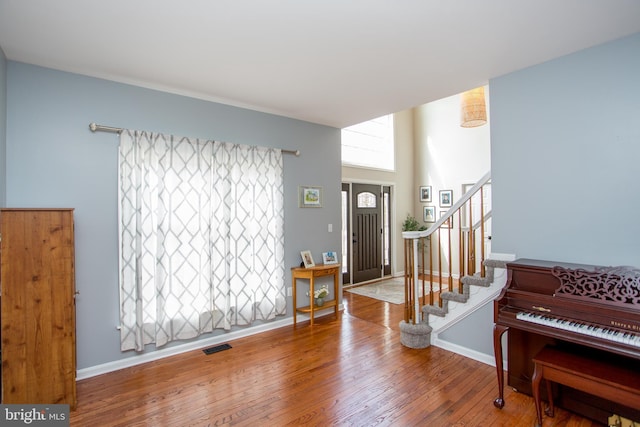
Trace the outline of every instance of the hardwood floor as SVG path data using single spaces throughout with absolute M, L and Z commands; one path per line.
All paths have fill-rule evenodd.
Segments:
M 495 368 L 435 347 L 421 350 L 408 349 L 399 343 L 399 328 L 403 307 L 344 292 L 345 309 L 336 320 L 333 315 L 320 318 L 312 328 L 306 322 L 230 342 L 232 349 L 208 355 L 199 350 L 80 381 L 77 386 L 78 407 L 71 415 L 71 426 L 301 426 L 532 426 L 535 422 L 535 411 L 532 398 L 506 389 L 506 406 L 500 411 L 492 403 L 497 394 Z M 575 426 L 587 427 L 599 425 L 558 408 L 554 418 L 544 417 L 544 426 Z

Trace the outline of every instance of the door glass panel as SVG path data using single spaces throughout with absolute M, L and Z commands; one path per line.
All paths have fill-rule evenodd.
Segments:
M 377 199 L 374 193 L 368 192 L 362 192 L 357 195 L 357 208 L 376 208 L 377 206 L 376 201 Z

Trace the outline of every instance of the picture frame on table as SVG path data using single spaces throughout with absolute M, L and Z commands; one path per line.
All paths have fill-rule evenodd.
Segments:
M 435 206 L 424 206 L 423 209 L 423 221 L 426 222 L 431 223 L 435 222 L 436 217 L 435 216 Z
M 440 198 L 439 203 L 440 207 L 451 207 L 452 205 L 452 201 L 453 197 L 452 190 L 440 190 L 439 194 Z
M 299 200 L 299 208 L 318 208 L 322 207 L 322 187 L 316 186 L 299 186 L 298 194 Z
M 432 187 L 430 186 L 420 186 L 419 194 L 420 202 L 431 202 L 432 200 Z
M 308 250 L 303 250 L 305 251 L 301 251 L 301 255 L 303 262 L 305 268 L 308 268 L 316 266 L 315 265 L 311 252 Z
M 323 263 L 326 264 L 337 264 L 338 262 L 337 253 L 334 251 L 330 251 L 328 252 L 324 252 L 323 255 Z

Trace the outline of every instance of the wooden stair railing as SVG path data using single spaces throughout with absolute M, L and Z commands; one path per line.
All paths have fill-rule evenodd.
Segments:
M 425 305 L 434 305 L 438 293 L 437 305 L 442 307 L 441 291 L 454 292 L 454 275 L 458 274 L 459 278 L 469 275 L 478 275 L 485 278 L 485 242 L 487 238 L 486 225 L 491 216 L 491 208 L 485 205 L 485 191 L 491 180 L 491 175 L 489 171 L 461 197 L 447 212 L 425 231 L 403 231 L 405 266 L 405 322 L 417 324 L 422 322 L 421 307 Z M 458 254 L 457 273 L 453 269 L 453 252 Z M 455 292 L 462 293 L 462 282 L 458 280 L 458 286 Z M 454 239 L 456 229 L 458 238 Z M 453 245 L 457 246 L 454 251 Z

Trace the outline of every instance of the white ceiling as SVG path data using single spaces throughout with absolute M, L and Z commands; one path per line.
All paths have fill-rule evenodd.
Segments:
M 0 45 L 8 59 L 142 86 L 342 128 L 376 117 L 433 101 L 487 83 L 489 79 L 640 31 L 640 0 L 221 0 L 0 0 Z

